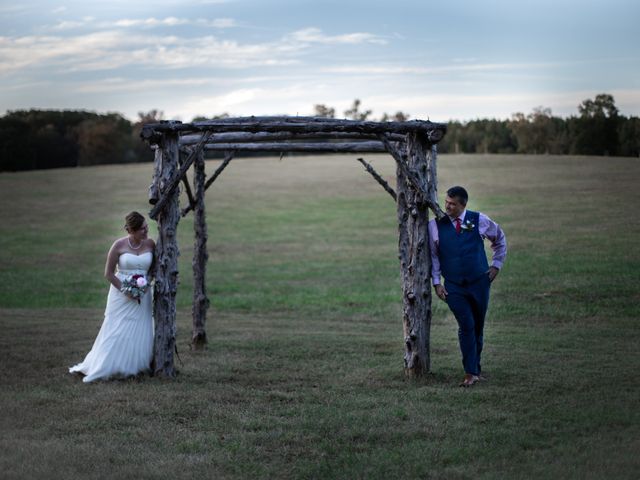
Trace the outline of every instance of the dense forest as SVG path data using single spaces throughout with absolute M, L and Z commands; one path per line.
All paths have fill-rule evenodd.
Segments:
M 118 113 L 101 114 L 83 111 L 31 110 L 8 112 L 4 117 L 0 117 L 0 171 L 11 171 L 83 166 L 113 163 L 129 163 L 153 160 L 153 154 L 149 147 L 141 141 L 139 135 L 143 124 L 149 121 L 154 121 L 161 115 L 156 111 L 139 115 L 139 120 L 134 124 Z
M 466 153 L 515 153 L 632 156 L 638 157 L 640 153 L 640 117 L 626 117 L 619 114 L 611 95 L 600 94 L 594 100 L 588 99 L 578 106 L 579 115 L 566 118 L 553 116 L 550 109 L 539 107 L 527 115 L 520 113 L 513 114 L 511 119 L 506 121 L 481 119 L 464 123 L 458 122 L 449 122 L 447 135 L 439 145 L 439 152 Z
M 453 121 L 448 123 L 448 133 L 438 147 L 441 153 L 513 153 L 640 156 L 640 118 L 620 116 L 612 95 L 601 94 L 592 99 L 584 100 L 578 107 L 578 115 L 565 118 L 553 116 L 551 110 L 541 107 L 528 114 L 515 113 L 510 120 L 481 119 L 465 122 Z M 30 110 L 26 111 L 10 111 L 0 119 L 0 171 L 11 171 L 94 165 L 112 163 L 127 163 L 151 161 L 153 157 L 152 151 L 139 137 L 142 124 L 161 120 L 163 116 L 160 111 L 141 112 L 137 121 L 132 122 L 117 113 L 101 114 L 83 111 Z M 361 110 L 361 101 L 356 99 L 351 108 L 344 112 L 344 118 L 360 120 L 377 120 L 371 117 L 371 110 Z M 335 109 L 320 104 L 314 106 L 314 116 L 335 117 Z M 398 112 L 393 115 L 383 114 L 379 121 L 408 120 L 409 114 Z

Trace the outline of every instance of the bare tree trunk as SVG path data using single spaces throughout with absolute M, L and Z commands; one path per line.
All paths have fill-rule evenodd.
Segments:
M 430 354 L 429 343 L 430 339 L 431 309 L 430 269 L 431 265 L 428 241 L 428 209 L 426 197 L 422 191 L 417 190 L 412 182 L 405 175 L 406 169 L 399 166 L 397 170 L 397 210 L 399 225 L 399 253 L 403 292 L 403 329 L 405 344 L 404 364 L 406 374 L 411 377 L 417 377 L 430 372 Z M 427 156 L 433 153 L 427 148 L 425 139 L 418 134 L 407 134 L 406 150 L 399 161 L 405 162 L 407 168 L 427 180 Z
M 159 190 L 159 180 L 162 173 L 162 150 L 156 145 L 154 145 L 154 166 L 153 173 L 152 182 L 149 188 L 148 198 L 150 204 L 155 205 L 158 201 L 160 197 Z
M 177 226 L 180 218 L 179 201 L 179 188 L 175 188 L 173 192 L 157 215 L 159 233 L 156 248 L 156 276 L 154 296 L 155 337 L 154 348 L 154 372 L 157 376 L 173 378 L 176 374 L 174 363 L 174 354 L 176 342 L 176 301 L 178 266 Z M 159 180 L 160 194 L 166 195 L 178 171 L 178 134 L 168 134 L 163 137 L 159 146 L 162 150 L 162 168 Z
M 192 318 L 193 324 L 191 345 L 193 350 L 199 350 L 205 348 L 207 341 L 205 327 L 207 310 L 209 306 L 209 300 L 206 294 L 206 267 L 208 258 L 207 245 L 207 230 L 205 208 L 205 168 L 204 153 L 202 149 L 195 160 L 194 167 L 194 187 L 195 193 L 194 226 L 195 239 L 194 244 L 193 270 L 194 278 L 194 292 L 192 312 Z

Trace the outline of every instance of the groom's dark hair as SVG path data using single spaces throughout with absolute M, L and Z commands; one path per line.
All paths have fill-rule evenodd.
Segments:
M 446 191 L 447 195 L 451 198 L 457 198 L 462 205 L 466 205 L 468 200 L 468 195 L 467 190 L 460 186 L 455 186 Z

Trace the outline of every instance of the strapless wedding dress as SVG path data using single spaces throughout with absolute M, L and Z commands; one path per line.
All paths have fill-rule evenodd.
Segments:
M 83 362 L 70 368 L 70 373 L 78 372 L 84 374 L 83 382 L 87 382 L 114 377 L 127 377 L 149 370 L 153 355 L 154 327 L 152 315 L 152 296 L 151 287 L 140 299 L 140 303 L 128 297 L 111 285 L 109 290 L 104 320 L 93 346 Z M 153 252 L 146 252 L 139 255 L 124 253 L 119 257 L 116 275 L 120 280 L 135 274 L 147 274 L 153 258 Z

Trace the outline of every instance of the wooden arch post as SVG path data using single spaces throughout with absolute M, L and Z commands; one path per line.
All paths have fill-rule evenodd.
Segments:
M 405 373 L 412 377 L 420 376 L 430 371 L 430 347 L 431 303 L 432 298 L 430 285 L 431 271 L 431 261 L 428 240 L 428 232 L 429 212 L 426 191 L 413 183 L 406 172 L 411 171 L 417 176 L 427 179 L 428 161 L 427 157 L 434 154 L 422 137 L 416 134 L 409 134 L 406 144 L 406 153 L 401 157 L 407 168 L 397 165 L 397 206 L 399 237 L 399 254 L 403 295 L 403 328 L 405 349 L 404 358 Z
M 178 165 L 179 155 L 177 134 L 168 134 L 161 137 L 157 150 L 156 167 L 161 169 L 154 176 L 157 191 L 161 198 L 149 215 L 158 222 L 158 235 L 155 258 L 156 263 L 154 297 L 155 338 L 154 345 L 154 374 L 161 377 L 175 378 L 174 354 L 176 347 L 176 300 L 178 273 L 178 261 L 179 251 L 177 243 L 177 227 L 180 219 L 179 202 L 179 188 L 172 184 L 178 173 Z
M 206 267 L 208 259 L 207 244 L 208 235 L 207 231 L 205 207 L 205 168 L 204 151 L 200 149 L 194 162 L 194 199 L 195 203 L 194 210 L 194 250 L 192 266 L 193 268 L 194 284 L 192 314 L 193 324 L 191 345 L 194 350 L 203 349 L 207 343 L 207 338 L 205 326 L 207 310 L 209 306 L 209 300 L 206 293 Z

